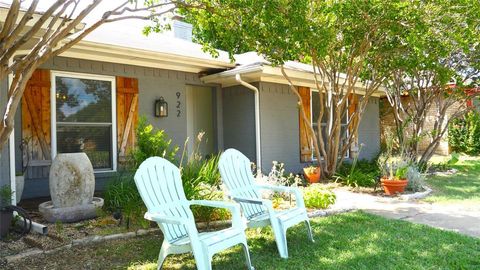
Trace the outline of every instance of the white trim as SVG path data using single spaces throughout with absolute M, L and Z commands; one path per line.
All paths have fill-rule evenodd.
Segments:
M 16 205 L 16 170 L 15 149 L 15 127 L 14 127 L 11 132 L 9 137 L 9 141 L 8 148 L 9 146 L 9 151 L 10 181 L 10 188 L 12 192 L 12 196 L 11 201 L 12 205 Z M 9 89 L 13 80 L 13 76 L 11 72 L 7 78 L 7 83 L 8 87 L 7 92 L 8 93 L 8 89 Z M 13 58 L 15 55 L 13 57 L 9 59 L 9 62 L 10 66 L 13 62 Z M 8 99 L 8 94 L 7 96 Z
M 57 153 L 57 132 L 56 109 L 56 82 L 55 77 L 59 76 L 63 76 L 72 78 L 108 81 L 112 82 L 111 83 L 112 89 L 112 124 L 111 128 L 112 134 L 112 169 L 105 169 L 95 170 L 95 172 L 115 172 L 117 169 L 117 130 L 116 107 L 116 80 L 115 76 L 110 76 L 86 73 L 68 72 L 61 71 L 51 70 L 51 94 L 51 154 L 53 161 Z
M 203 58 L 166 52 L 158 52 L 135 48 L 83 40 L 61 54 L 60 56 L 81 59 L 114 63 L 120 63 L 155 68 L 197 73 L 213 69 L 221 69 L 234 68 L 236 64 L 226 61 L 213 58 Z
M 321 92 L 317 89 L 310 88 L 310 109 L 311 121 L 312 129 L 314 124 L 313 119 L 313 108 L 312 103 L 313 97 L 312 93 L 315 92 Z M 314 151 L 312 151 L 312 156 L 311 160 L 314 161 L 318 161 L 318 160 L 315 156 Z M 350 156 L 350 149 L 349 149 L 346 154 L 345 158 L 349 158 Z M 347 114 L 347 123 L 348 125 L 349 118 L 348 111 Z M 347 128 L 347 132 L 346 136 L 348 137 L 349 135 L 349 131 Z M 311 145 L 312 149 L 314 148 L 313 145 L 313 141 L 311 142 L 312 146 Z M 348 99 L 347 100 L 347 109 L 349 104 Z M 342 126 L 347 124 L 341 124 L 341 126 Z M 325 125 L 326 127 L 326 124 Z
M 14 195 L 11 200 L 12 205 L 16 205 L 16 195 L 15 195 L 16 189 L 16 171 L 15 164 L 16 166 L 15 155 L 15 129 L 13 129 L 10 135 L 9 140 L 9 156 L 10 160 L 9 164 L 10 166 L 11 190 L 15 196 Z

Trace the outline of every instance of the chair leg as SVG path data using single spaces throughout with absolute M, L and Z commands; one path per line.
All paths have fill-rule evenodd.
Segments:
M 272 221 L 271 219 L 271 224 L 274 234 L 278 250 L 281 258 L 283 258 L 287 259 L 288 257 L 288 250 L 286 236 L 286 232 L 281 225 L 278 220 L 274 219 Z
M 254 270 L 254 267 L 252 265 L 250 256 L 248 246 L 246 240 L 245 242 L 241 244 L 244 252 L 245 253 L 247 269 L 250 270 Z
M 167 256 L 169 255 L 168 248 L 165 244 L 165 241 L 162 245 L 162 246 L 159 253 L 158 260 L 157 265 L 158 263 L 157 270 L 161 270 L 164 262 Z
M 308 236 L 311 241 L 311 242 L 315 242 L 314 240 L 312 231 L 310 223 L 308 219 L 306 221 L 305 219 L 305 224 L 307 228 L 308 234 Z
M 208 252 L 208 249 L 199 244 L 192 244 L 192 249 L 195 260 L 197 267 L 198 270 L 210 270 L 212 269 L 211 262 L 211 257 Z

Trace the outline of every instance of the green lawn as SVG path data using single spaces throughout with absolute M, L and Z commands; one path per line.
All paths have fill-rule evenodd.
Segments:
M 289 230 L 288 238 L 290 259 L 286 260 L 279 258 L 271 231 L 267 229 L 260 233 L 255 230 L 248 231 L 250 249 L 254 266 L 259 270 L 278 269 L 480 269 L 480 240 L 457 234 L 407 222 L 387 219 L 361 212 L 356 212 L 313 219 L 312 224 L 316 242 L 311 244 L 307 239 L 305 226 L 298 226 Z M 100 245 L 73 249 L 17 263 L 14 269 L 59 269 L 66 265 L 75 266 L 83 270 L 87 265 L 89 269 L 156 269 L 156 260 L 161 242 L 161 236 L 150 236 L 141 238 L 110 242 Z M 245 269 L 243 253 L 238 246 L 214 257 L 213 269 Z M 175 255 L 167 258 L 165 269 L 195 269 L 193 255 Z
M 424 201 L 435 202 L 442 202 L 449 203 L 453 202 L 474 203 L 480 203 L 480 158 L 466 157 L 462 157 L 460 162 L 453 166 L 460 171 L 454 175 L 442 176 L 435 176 L 427 178 L 427 183 L 434 191 L 431 196 L 427 197 Z

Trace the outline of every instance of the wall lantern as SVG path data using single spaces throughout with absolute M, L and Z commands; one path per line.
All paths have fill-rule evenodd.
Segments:
M 168 104 L 164 99 L 163 97 L 158 98 L 160 99 L 155 100 L 154 109 L 154 116 L 157 117 L 167 117 L 168 115 Z

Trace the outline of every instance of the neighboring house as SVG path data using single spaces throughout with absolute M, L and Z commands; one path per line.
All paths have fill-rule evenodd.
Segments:
M 102 189 L 106 181 L 118 168 L 118 164 L 135 144 L 134 127 L 139 115 L 144 115 L 155 128 L 164 129 L 175 145 L 183 146 L 186 137 L 190 138 L 187 149 L 192 151 L 193 139 L 199 131 L 206 131 L 207 142 L 201 150 L 205 155 L 233 147 L 243 152 L 254 162 L 258 163 L 264 173 L 269 171 L 274 160 L 285 162 L 287 171 L 298 172 L 313 159 L 310 143 L 305 137 L 304 127 L 300 125 L 297 100 L 287 85 L 278 68 L 272 67 L 265 61 L 253 53 L 237 56 L 237 63 L 231 63 L 226 53 L 221 51 L 217 59 L 203 52 L 201 46 L 178 37 L 191 38 L 189 27 L 181 23 L 174 25 L 174 36 L 162 35 L 142 36 L 140 24 L 131 21 L 123 24 L 115 23 L 104 25 L 71 49 L 45 63 L 31 78 L 16 117 L 15 130 L 9 145 L 2 153 L 0 166 L 2 183 L 9 179 L 26 164 L 28 168 L 23 198 L 49 196 L 48 180 L 50 163 L 57 153 L 84 151 L 89 156 L 96 171 L 97 189 Z M 380 149 L 379 97 L 372 97 L 363 117 L 358 135 L 359 143 L 365 143 L 359 158 L 374 158 Z M 300 87 L 306 105 L 314 103 L 316 93 L 310 66 L 293 62 L 286 64 L 287 71 L 296 85 Z M 161 99 L 168 103 L 168 117 L 154 117 L 154 103 Z M 8 82 L 3 82 L 0 87 L 0 104 L 4 104 Z M 23 141 L 29 142 L 22 152 L 18 146 Z M 250 85 L 259 89 L 256 103 L 256 95 Z M 317 114 L 314 106 L 311 114 Z

